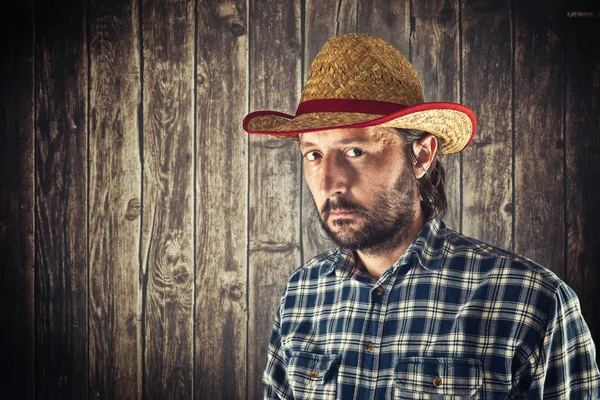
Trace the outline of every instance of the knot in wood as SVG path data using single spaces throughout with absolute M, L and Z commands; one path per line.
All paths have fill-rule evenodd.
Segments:
M 132 221 L 139 217 L 141 208 L 141 204 L 139 200 L 140 199 L 135 198 L 131 198 L 128 203 L 126 212 L 125 217 L 127 220 Z
M 229 288 L 229 295 L 232 300 L 237 301 L 238 301 L 243 297 L 244 293 L 244 286 L 240 283 L 236 283 Z
M 179 285 L 184 284 L 189 281 L 191 275 L 189 269 L 186 264 L 184 264 L 180 263 L 175 266 L 172 273 L 174 283 L 179 284 Z
M 246 29 L 241 25 L 237 23 L 233 23 L 231 26 L 231 31 L 233 35 L 237 37 L 242 36 L 246 33 Z

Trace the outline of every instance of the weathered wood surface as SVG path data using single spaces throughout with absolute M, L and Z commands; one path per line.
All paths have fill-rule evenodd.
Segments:
M 249 209 L 248 232 L 249 237 L 248 272 L 248 356 L 247 363 L 248 397 L 253 400 L 262 397 L 261 379 L 266 357 L 266 352 L 274 317 L 287 280 L 291 274 L 301 263 L 300 234 L 301 185 L 300 176 L 300 159 L 296 142 L 265 136 L 254 135 L 249 138 Z M 301 83 L 301 12 L 299 2 L 289 1 L 262 0 L 249 2 L 250 11 L 249 32 L 250 36 L 249 49 L 250 68 L 249 75 L 249 102 L 251 110 L 275 109 L 294 114 L 299 98 Z
M 86 42 L 86 1 L 67 1 L 62 3 L 40 2 L 35 3 L 35 212 L 35 247 L 36 257 L 35 297 L 35 397 L 42 399 L 83 399 L 88 397 L 88 342 L 88 270 L 87 247 L 88 226 L 87 181 L 88 142 L 87 137 L 87 108 L 88 58 Z
M 410 38 L 411 52 L 411 61 L 418 73 L 423 86 L 425 101 L 444 101 L 460 103 L 460 47 L 458 23 L 459 17 L 459 1 L 449 1 L 437 0 L 424 2 L 413 2 L 411 21 L 412 29 Z M 445 189 L 448 203 L 448 210 L 444 220 L 449 227 L 460 231 L 460 216 L 461 206 L 460 189 L 461 159 L 459 155 L 448 155 L 440 158 L 446 173 L 446 185 Z
M 512 249 L 513 208 L 512 133 L 512 83 L 511 24 L 510 1 L 499 1 L 472 0 L 461 3 L 462 33 L 462 103 L 472 108 L 478 119 L 477 133 L 469 148 L 462 156 L 462 231 L 468 235 L 506 249 Z
M 246 399 L 247 285 L 247 259 L 248 137 L 240 128 L 240 122 L 247 111 L 248 40 L 245 1 L 236 0 L 228 2 L 212 1 L 198 3 L 197 64 L 196 84 L 197 92 L 196 111 L 196 242 L 195 379 L 195 399 Z
M 142 376 L 142 349 L 141 334 L 142 300 L 139 257 L 140 242 L 141 176 L 142 167 L 138 113 L 141 96 L 138 1 L 124 0 L 109 2 L 94 0 L 89 3 L 90 62 L 89 137 L 89 299 L 89 397 L 98 399 L 121 398 L 141 398 Z
M 194 2 L 166 2 L 158 0 L 142 0 L 143 77 L 143 153 L 142 224 L 141 251 L 143 282 L 144 327 L 142 333 L 144 352 L 143 394 L 145 399 L 190 398 L 193 393 L 193 340 L 195 258 L 194 223 L 194 153 L 193 141 L 194 127 Z
M 506 1 L 362 2 L 358 1 L 248 2 L 130 0 L 50 3 L 28 1 L 3 14 L 0 80 L 0 300 L 4 306 L 0 328 L 7 368 L 0 378 L 2 395 L 9 398 L 79 399 L 86 398 L 261 398 L 261 378 L 272 321 L 287 278 L 302 262 L 332 246 L 320 230 L 310 192 L 302 181 L 300 157 L 295 142 L 243 134 L 240 125 L 246 110 L 273 109 L 294 113 L 309 64 L 329 35 L 358 31 L 384 37 L 411 59 L 422 78 L 427 100 L 459 101 L 475 109 L 480 126 L 474 144 L 460 156 L 447 156 L 449 207 L 448 224 L 478 238 L 521 253 L 556 271 L 577 293 L 596 344 L 600 343 L 599 230 L 600 78 L 598 5 L 588 0 L 568 4 L 563 0 L 525 4 Z
M 379 37 L 391 44 L 403 54 L 408 59 L 410 59 L 410 32 L 411 34 L 410 14 L 411 0 L 401 0 L 392 2 L 385 0 L 374 0 L 369 2 L 361 1 L 357 1 L 357 32 Z
M 305 82 L 312 62 L 320 49 L 331 36 L 356 32 L 357 0 L 351 0 L 340 1 L 334 0 L 323 1 L 317 0 L 310 0 L 305 3 L 305 36 L 303 64 L 304 75 L 302 81 Z M 303 263 L 335 246 L 321 227 L 319 215 L 315 206 L 311 192 L 302 175 L 302 249 Z
M 549 229 L 550 226 L 564 227 L 564 170 L 563 93 L 564 9 L 559 1 L 536 1 L 516 3 L 514 27 L 515 31 L 514 91 L 514 236 L 515 252 L 524 255 L 564 276 L 564 257 L 565 241 L 564 229 Z
M 4 306 L 0 316 L 0 341 L 3 347 L 3 371 L 0 375 L 0 393 L 7 398 L 32 398 L 34 391 L 34 221 L 34 66 L 34 17 L 33 0 L 5 5 L 0 20 L 0 32 L 2 39 L 0 47 L 0 144 L 0 303 Z
M 600 44 L 598 33 L 600 29 L 600 18 L 589 12 L 583 15 L 573 14 L 567 19 L 566 61 L 565 126 L 566 150 L 566 218 L 567 236 L 566 273 L 565 280 L 576 292 L 580 300 L 583 314 L 595 340 L 596 348 L 600 348 L 600 296 L 598 288 L 600 281 L 600 192 L 599 188 L 600 178 Z M 568 11 L 589 11 L 584 8 L 572 8 Z M 596 358 L 600 363 L 600 351 Z

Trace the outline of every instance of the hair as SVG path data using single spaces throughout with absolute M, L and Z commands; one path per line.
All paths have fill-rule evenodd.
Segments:
M 440 149 L 439 145 L 429 169 L 426 169 L 419 161 L 414 153 L 413 144 L 429 133 L 421 130 L 411 129 L 391 128 L 404 140 L 404 148 L 406 152 L 407 160 L 412 160 L 416 167 L 424 170 L 425 174 L 417 180 L 419 190 L 421 198 L 421 206 L 424 214 L 427 220 L 444 216 L 447 210 L 447 200 L 444 187 L 445 183 L 445 171 L 439 159 Z M 435 137 L 439 144 L 439 139 Z

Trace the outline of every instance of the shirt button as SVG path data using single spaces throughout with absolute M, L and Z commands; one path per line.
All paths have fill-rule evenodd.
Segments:
M 310 372 L 310 376 L 313 378 L 318 378 L 319 376 L 319 371 L 315 370 L 313 370 Z
M 365 345 L 365 349 L 366 351 L 371 352 L 373 349 L 373 343 L 370 342 Z
M 441 377 L 437 376 L 433 379 L 433 384 L 437 387 L 441 386 L 443 382 Z
M 378 286 L 375 290 L 376 295 L 380 296 L 381 295 L 382 295 L 384 291 L 382 287 L 380 286 Z

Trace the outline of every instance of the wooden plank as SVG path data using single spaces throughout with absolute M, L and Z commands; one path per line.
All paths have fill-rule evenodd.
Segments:
M 194 119 L 194 2 L 167 2 L 156 0 L 142 0 L 143 68 L 143 131 L 142 246 L 142 265 L 144 277 L 144 326 L 142 336 L 144 351 L 144 399 L 189 398 L 193 395 L 194 250 L 194 154 L 193 141 Z
M 249 229 L 248 334 L 248 363 L 247 368 L 248 398 L 253 399 L 262 397 L 261 379 L 266 357 L 268 342 L 276 310 L 287 280 L 291 274 L 301 263 L 300 238 L 300 216 L 301 202 L 300 159 L 296 142 L 266 136 L 254 135 L 249 138 Z M 300 4 L 296 1 L 283 1 L 268 0 L 249 2 L 251 12 L 249 28 L 250 40 L 249 102 L 251 110 L 271 109 L 294 113 L 300 98 L 301 84 L 301 69 Z
M 598 227 L 600 223 L 600 192 L 597 187 L 600 180 L 600 116 L 600 42 L 598 35 L 600 28 L 600 18 L 592 13 L 577 14 L 573 12 L 590 11 L 583 8 L 570 8 L 567 13 L 566 76 L 566 211 L 567 228 L 566 283 L 575 290 L 580 300 L 583 315 L 589 327 L 597 347 L 600 345 L 600 320 L 598 312 L 600 305 L 600 293 L 597 286 L 600 281 L 600 231 Z M 600 351 L 596 359 L 600 364 Z
M 358 1 L 357 14 L 357 32 L 379 37 L 392 45 L 402 53 L 406 58 L 410 60 L 410 32 L 411 34 L 410 14 L 411 0 L 405 0 L 394 1 L 384 0 L 373 0 L 368 2 L 362 1 Z
M 34 246 L 34 130 L 34 17 L 33 0 L 5 5 L 0 20 L 0 34 L 3 39 L 0 45 L 0 59 L 4 60 L 0 66 L 0 255 L 0 304 L 4 305 L 0 318 L 0 342 L 3 346 L 3 372 L 0 376 L 0 393 L 7 398 L 32 399 L 34 395 Z
M 87 345 L 88 317 L 87 310 L 88 288 L 87 231 L 87 105 L 88 59 L 86 43 L 86 1 L 66 1 L 62 2 L 38 2 L 35 6 L 35 101 L 36 105 L 35 190 L 35 249 L 36 255 L 35 298 L 35 396 L 42 399 L 87 399 Z
M 90 59 L 89 226 L 89 254 L 90 266 L 89 289 L 89 394 L 95 398 L 141 398 L 141 301 L 139 257 L 141 184 L 141 169 L 138 110 L 141 99 L 138 4 L 137 0 L 107 1 L 91 0 L 89 13 Z
M 512 249 L 512 221 L 513 217 L 512 188 L 512 85 L 510 0 L 490 2 L 486 0 L 470 0 L 462 3 L 462 88 L 464 104 L 472 108 L 478 119 L 478 132 L 470 146 L 462 153 L 463 189 L 462 229 L 464 233 L 503 248 Z
M 329 38 L 333 36 L 355 32 L 356 24 L 357 0 L 345 0 L 341 1 L 333 0 L 324 1 L 314 0 L 308 0 L 305 6 L 305 16 L 304 71 L 303 82 L 307 81 L 306 76 L 311 64 L 318 52 Z M 302 252 L 304 263 L 313 257 L 330 249 L 335 246 L 327 236 L 321 227 L 319 216 L 310 190 L 304 179 L 302 179 Z
M 459 5 L 457 0 L 451 1 L 436 0 L 425 2 L 413 2 L 412 14 L 411 18 L 413 27 L 411 34 L 411 46 L 412 62 L 419 75 L 423 86 L 425 101 L 437 101 L 460 102 L 460 69 L 459 16 Z M 449 227 L 460 231 L 460 179 L 461 167 L 459 155 L 448 155 L 440 158 L 446 173 L 446 184 L 445 188 L 448 204 L 448 210 L 444 220 Z
M 515 199 L 514 240 L 516 252 L 532 259 L 551 269 L 564 278 L 564 178 L 563 169 L 564 155 L 563 118 L 563 71 L 564 12 L 563 1 L 537 1 L 515 2 L 515 43 L 514 144 L 515 154 L 514 183 Z
M 248 195 L 247 160 L 248 138 L 239 126 L 247 110 L 247 88 L 248 42 L 245 1 L 238 0 L 229 2 L 210 1 L 198 3 L 197 93 L 196 196 L 197 200 L 196 209 L 196 271 L 195 378 L 195 399 L 246 399 L 247 281 L 247 201 Z

